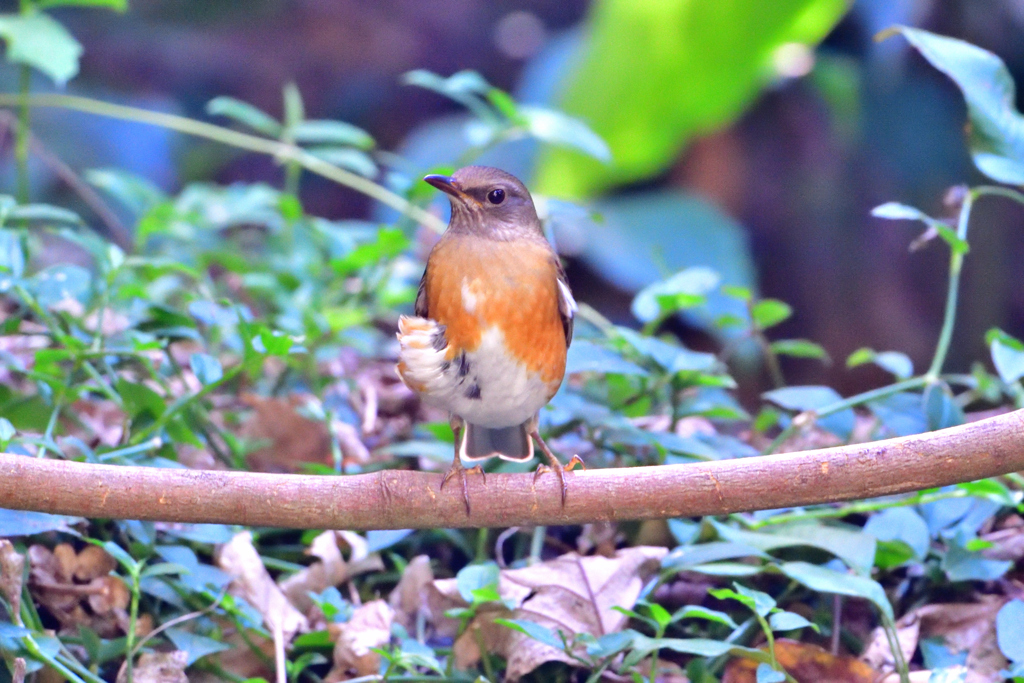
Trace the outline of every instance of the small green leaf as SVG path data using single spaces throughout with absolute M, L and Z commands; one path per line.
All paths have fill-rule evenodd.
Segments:
M 47 204 L 25 204 L 15 207 L 9 214 L 10 218 L 32 222 L 36 222 L 56 224 L 66 224 L 74 226 L 84 225 L 82 218 L 76 213 L 67 209 Z
M 526 120 L 526 127 L 533 136 L 542 141 L 574 148 L 600 161 L 607 162 L 611 160 L 611 153 L 605 141 L 595 133 L 582 121 L 555 110 L 527 105 L 519 106 L 518 113 Z
M 758 664 L 756 671 L 756 683 L 783 683 L 786 679 L 786 675 L 783 671 L 779 671 L 773 668 L 770 664 L 762 662 Z
M 734 620 L 726 613 L 696 605 L 686 605 L 672 614 L 671 621 L 673 622 L 689 618 L 696 618 L 720 623 L 731 628 L 737 628 L 738 626 Z
M 872 209 L 871 215 L 876 217 L 894 220 L 915 220 L 924 222 L 930 224 L 936 220 L 914 207 L 895 202 L 888 202 Z
M 178 628 L 169 628 L 164 632 L 177 649 L 187 653 L 187 665 L 191 665 L 199 659 L 207 655 L 231 649 L 231 646 L 218 640 L 197 634 Z
M 945 383 L 940 381 L 930 384 L 926 387 L 922 398 L 924 410 L 928 421 L 929 430 L 936 430 L 963 424 L 966 419 L 962 409 L 956 402 L 949 388 Z
M 1024 375 L 1024 349 L 1019 341 L 1014 338 L 1012 342 L 1007 339 L 1008 335 L 1000 335 L 991 339 L 990 348 L 993 364 L 1003 383 L 1011 384 L 1020 380 Z
M 128 7 L 128 0 L 34 0 L 35 6 L 40 9 L 45 9 L 55 7 L 88 7 L 105 8 L 120 12 L 125 12 Z
M 101 544 L 97 543 L 120 564 L 128 571 L 135 571 L 138 566 L 138 562 L 133 558 L 123 549 L 117 544 L 112 541 L 107 541 Z
M 282 130 L 281 124 L 271 116 L 253 105 L 229 96 L 220 96 L 209 101 L 206 106 L 207 113 L 212 116 L 224 116 L 244 125 L 269 137 L 276 138 L 280 137 Z
M 830 358 L 824 348 L 819 344 L 803 339 L 790 339 L 786 340 L 779 340 L 771 343 L 771 348 L 774 353 L 793 357 L 820 359 L 827 361 Z
M 45 13 L 39 11 L 21 15 L 0 15 L 0 35 L 7 44 L 6 55 L 8 61 L 33 67 L 44 73 L 59 86 L 63 86 L 79 72 L 79 59 L 83 50 L 77 40 L 58 22 Z
M 309 149 L 309 153 L 335 166 L 349 170 L 367 178 L 374 178 L 378 172 L 378 167 L 368 155 L 360 150 L 348 147 L 317 147 Z
M 333 120 L 305 120 L 296 125 L 291 131 L 294 141 L 303 144 L 328 145 L 338 145 L 354 147 L 362 149 L 371 149 L 375 143 L 373 138 L 365 130 L 345 122 Z
M 556 649 L 560 651 L 564 649 L 564 645 L 562 639 L 552 630 L 544 626 L 533 621 L 522 619 L 514 619 L 496 618 L 493 623 L 505 626 L 509 628 L 524 634 L 537 641 Z
M 666 280 L 652 284 L 642 289 L 634 298 L 631 309 L 635 317 L 643 323 L 651 322 L 669 313 L 700 304 L 708 294 L 718 286 L 721 277 L 714 270 L 704 267 L 691 267 L 681 271 Z
M 768 329 L 788 319 L 792 314 L 792 308 L 784 302 L 776 299 L 763 299 L 755 303 L 751 310 L 751 314 L 754 321 L 761 329 Z
M 456 579 L 457 588 L 462 598 L 468 603 L 473 603 L 474 591 L 482 589 L 491 589 L 497 594 L 499 575 L 499 567 L 493 562 L 468 565 L 458 572 Z
M 769 624 L 773 631 L 789 631 L 804 628 L 811 628 L 817 631 L 817 626 L 799 614 L 787 611 L 782 611 L 771 614 L 769 618 Z
M 16 430 L 10 421 L 6 418 L 0 416 L 0 450 L 5 449 L 7 445 L 16 434 Z

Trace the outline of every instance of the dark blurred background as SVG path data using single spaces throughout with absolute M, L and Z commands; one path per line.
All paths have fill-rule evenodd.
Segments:
M 985 182 L 971 164 L 964 139 L 965 107 L 955 86 L 897 38 L 876 44 L 872 36 L 893 23 L 909 24 L 970 41 L 1003 57 L 1019 83 L 1024 75 L 1024 0 L 861 0 L 853 6 L 797 76 L 775 80 L 734 123 L 691 141 L 666 172 L 613 192 L 627 199 L 659 188 L 683 188 L 705 198 L 741 226 L 728 243 L 741 271 L 749 270 L 761 294 L 792 303 L 796 315 L 777 330 L 777 337 L 805 337 L 823 344 L 835 362 L 795 360 L 785 365 L 790 382 L 830 384 L 845 394 L 885 381 L 876 368 L 845 369 L 844 358 L 860 346 L 906 351 L 922 370 L 931 357 L 942 315 L 949 251 L 939 242 L 912 254 L 907 247 L 921 226 L 871 218 L 870 208 L 889 200 L 912 204 L 936 216 L 951 214 L 942 199 L 953 184 Z M 303 93 L 308 117 L 343 119 L 369 130 L 381 147 L 430 164 L 430 157 L 446 118 L 463 113 L 461 107 L 427 90 L 400 85 L 402 73 L 422 67 L 446 76 L 461 69 L 476 69 L 495 85 L 528 100 L 550 87 L 550 63 L 578 36 L 591 8 L 584 0 L 493 1 L 489 0 L 247 0 L 131 0 L 127 14 L 74 9 L 53 12 L 85 46 L 81 74 L 67 87 L 71 92 L 205 119 L 204 104 L 217 95 L 232 95 L 280 117 L 282 85 L 293 80 Z M 117 166 L 134 171 L 171 192 L 194 180 L 280 182 L 282 171 L 273 160 L 182 137 L 160 129 L 52 110 L 37 113 L 35 131 L 43 142 L 75 168 Z M 983 201 L 974 212 L 959 320 L 947 369 L 967 371 L 972 360 L 988 357 L 982 335 L 993 325 L 1024 337 L 1024 208 L 996 199 Z M 597 251 L 570 247 L 570 275 L 578 297 L 620 322 L 630 322 L 629 303 L 639 281 Z M 331 217 L 372 216 L 374 209 L 362 196 L 312 176 L 304 181 L 302 198 L 309 212 Z M 37 168 L 35 199 L 52 199 L 61 187 Z M 697 320 L 671 327 L 696 345 L 708 344 Z M 670 252 L 675 233 L 654 226 L 655 241 Z M 689 253 L 668 267 L 701 262 L 702 253 Z M 5 66 L 2 86 L 13 91 L 16 74 Z M 6 145 L 4 181 L 11 188 L 10 145 Z

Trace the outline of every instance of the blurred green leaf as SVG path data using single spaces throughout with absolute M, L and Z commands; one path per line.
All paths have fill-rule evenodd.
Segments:
M 144 178 L 120 169 L 112 168 L 90 169 L 84 172 L 85 179 L 95 187 L 104 191 L 121 203 L 133 213 L 137 219 L 159 203 L 167 200 L 166 194 L 150 181 Z
M 885 34 L 900 33 L 936 68 L 951 78 L 960 89 L 966 101 L 970 120 L 969 143 L 974 163 L 982 173 L 999 182 L 1017 185 L 1024 185 L 1024 118 L 1015 107 L 1015 84 L 1003 61 L 992 53 L 964 41 L 939 35 L 920 29 L 898 26 L 888 30 Z
M 128 7 L 128 0 L 34 0 L 35 6 L 41 9 L 56 7 L 88 7 L 105 8 L 120 12 L 126 11 Z
M 1017 599 L 1012 599 L 1002 606 L 997 614 L 995 622 L 997 641 L 1000 650 L 1005 657 L 1014 662 L 1024 662 L 1024 601 Z
M 770 526 L 760 531 L 752 531 L 737 529 L 721 523 L 712 521 L 712 525 L 723 540 L 748 545 L 763 551 L 770 551 L 780 548 L 808 546 L 824 550 L 839 558 L 860 574 L 867 574 L 873 565 L 876 545 L 875 538 L 858 529 L 856 530 L 836 525 L 826 525 L 806 522 L 794 524 Z
M 756 683 L 781 683 L 787 680 L 785 672 L 774 669 L 770 663 L 762 662 L 758 664 L 756 671 Z
M 771 614 L 769 620 L 769 624 L 774 631 L 787 631 L 809 627 L 817 630 L 816 625 L 812 623 L 802 616 L 793 612 L 783 611 Z
M 219 96 L 209 101 L 206 106 L 207 113 L 212 116 L 224 116 L 244 125 L 269 137 L 276 138 L 280 137 L 282 130 L 281 124 L 270 115 L 253 105 L 229 96 Z
M 63 86 L 79 72 L 79 59 L 83 50 L 77 40 L 58 22 L 45 13 L 39 12 L 31 12 L 23 15 L 0 15 L 0 35 L 6 43 L 6 57 L 9 62 L 28 65 L 37 69 L 49 77 L 59 86 Z
M 458 572 L 456 576 L 456 585 L 460 595 L 466 602 L 472 604 L 474 600 L 474 592 L 483 589 L 497 591 L 499 576 L 499 569 L 496 563 L 488 562 L 486 563 L 468 565 Z
M 909 507 L 898 507 L 881 511 L 871 516 L 863 528 L 864 533 L 872 535 L 879 541 L 898 541 L 904 544 L 910 551 L 910 558 L 922 561 L 927 554 L 930 546 L 930 534 L 926 524 L 919 514 Z
M 350 146 L 362 149 L 368 149 L 373 147 L 375 143 L 373 138 L 363 129 L 345 122 L 333 120 L 303 120 L 294 127 L 291 131 L 294 141 L 301 144 Z
M 587 198 L 612 186 L 645 178 L 664 170 L 691 136 L 711 130 L 737 116 L 775 75 L 771 63 L 777 49 L 792 42 L 811 46 L 825 36 L 849 8 L 845 0 L 778 0 L 769 3 L 746 0 L 730 2 L 687 2 L 683 0 L 641 4 L 630 0 L 603 0 L 592 5 L 584 56 L 565 89 L 560 108 L 571 116 L 582 118 L 610 146 L 613 162 L 610 166 L 569 150 L 549 149 L 541 157 L 535 182 L 540 193 L 570 198 Z
M 223 377 L 223 370 L 219 361 L 214 357 L 207 354 L 199 353 L 194 353 L 190 355 L 190 365 L 198 380 L 204 385 L 215 383 Z
M 177 649 L 187 653 L 187 665 L 190 666 L 199 659 L 207 655 L 231 649 L 231 646 L 218 640 L 190 632 L 180 628 L 169 628 L 164 632 Z
M 754 322 L 762 329 L 767 329 L 779 324 L 789 318 L 792 314 L 792 307 L 782 301 L 774 299 L 764 299 L 758 301 L 752 306 L 751 313 Z
M 316 147 L 307 150 L 313 155 L 331 164 L 354 172 L 367 178 L 374 178 L 378 172 L 378 167 L 367 154 L 357 149 L 341 147 Z
M 582 372 L 595 372 L 609 374 L 622 374 L 642 376 L 646 376 L 650 374 L 646 369 L 625 359 L 618 353 L 585 339 L 580 339 L 573 342 L 568 351 L 566 367 L 566 374 L 572 374 Z
M 69 531 L 71 527 L 82 521 L 80 517 L 74 517 L 29 511 L 13 510 L 0 508 L 0 538 L 12 538 L 40 534 L 51 531 Z
M 828 360 L 828 355 L 824 348 L 820 345 L 811 341 L 802 339 L 789 339 L 785 340 L 779 340 L 771 343 L 771 348 L 775 354 L 803 358 L 811 358 L 815 359 Z
M 788 577 L 814 591 L 863 598 L 871 602 L 890 620 L 894 619 L 893 609 L 881 585 L 869 578 L 838 571 L 805 562 L 787 562 L 779 565 L 779 570 Z
M 1004 333 L 1000 330 L 992 330 L 987 336 L 989 343 L 993 364 L 1001 379 L 1008 384 L 1016 382 L 1024 376 L 1024 345 L 1018 340 Z
M 925 389 L 922 398 L 924 409 L 928 422 L 929 430 L 936 430 L 963 424 L 966 420 L 963 410 L 955 400 L 949 388 L 945 383 L 940 381 L 929 384 Z
M 720 281 L 718 273 L 707 267 L 696 266 L 685 269 L 662 281 L 650 285 L 641 290 L 633 300 L 631 309 L 635 317 L 642 322 L 647 323 L 679 310 L 699 305 L 706 301 L 706 295 L 717 287 Z
M 607 144 L 584 123 L 580 119 L 573 118 L 555 110 L 533 106 L 523 105 L 518 108 L 518 114 L 524 118 L 527 130 L 536 138 L 544 142 L 572 147 L 602 162 L 611 161 L 611 154 Z
M 789 410 L 798 411 L 815 411 L 825 408 L 842 399 L 838 392 L 828 386 L 797 386 L 783 388 L 770 391 L 763 394 L 763 398 Z M 822 418 L 818 418 L 819 425 L 843 438 L 849 438 L 854 426 L 855 418 L 852 409 L 845 409 Z

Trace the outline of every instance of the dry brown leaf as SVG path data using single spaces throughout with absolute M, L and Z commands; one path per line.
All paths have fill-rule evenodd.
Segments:
M 11 609 L 11 613 L 15 622 L 20 624 L 20 607 L 25 557 L 17 552 L 12 543 L 6 539 L 0 539 L 0 591 L 7 601 Z
M 324 679 L 325 683 L 332 683 L 360 676 L 367 676 L 379 673 L 380 667 L 380 655 L 370 649 L 385 647 L 390 640 L 391 627 L 394 617 L 394 610 L 383 600 L 374 600 L 356 608 L 348 622 L 331 624 L 327 627 L 335 643 L 333 654 L 333 666 Z
M 831 683 L 874 683 L 878 675 L 868 664 L 854 657 L 840 655 L 835 656 L 818 646 L 779 638 L 775 643 L 775 654 L 780 665 L 799 683 L 820 683 L 824 681 Z M 745 658 L 735 658 L 728 663 L 721 683 L 755 683 L 758 662 Z
M 100 577 L 106 577 L 109 573 L 117 568 L 117 562 L 105 549 L 94 545 L 87 545 L 75 556 L 73 576 L 80 581 L 87 582 Z
M 321 560 L 279 582 L 281 590 L 300 611 L 309 616 L 314 607 L 314 602 L 308 597 L 308 592 L 319 593 L 329 587 L 339 585 L 359 574 L 371 571 L 382 571 L 385 565 L 378 554 L 369 555 L 366 539 L 358 534 L 347 531 L 326 531 L 314 538 L 306 553 Z M 340 537 L 351 548 L 350 561 L 345 560 L 337 542 Z
M 270 440 L 270 445 L 254 451 L 247 456 L 249 467 L 255 471 L 272 472 L 296 472 L 304 462 L 329 463 L 331 459 L 330 436 L 324 423 L 306 418 L 297 413 L 295 409 L 305 402 L 305 397 L 293 395 L 285 399 L 271 399 L 250 394 L 242 395 L 242 401 L 253 408 L 253 414 L 242 426 L 240 433 L 244 438 L 255 441 Z
M 187 652 L 179 650 L 168 652 L 143 653 L 133 667 L 132 676 L 133 683 L 188 683 L 188 678 L 184 672 L 187 665 Z M 127 683 L 127 666 L 123 663 L 116 678 L 116 683 Z
M 982 555 L 987 559 L 1009 561 L 1017 561 L 1024 557 L 1024 526 L 1011 526 L 980 536 L 980 539 L 992 543 L 992 546 L 981 551 Z
M 412 559 L 406 567 L 399 581 L 389 596 L 389 603 L 395 611 L 395 620 L 407 629 L 411 629 L 415 625 L 418 614 L 426 609 L 426 601 L 425 592 L 428 586 L 435 580 L 428 555 L 419 555 Z
M 495 618 L 527 619 L 568 635 L 586 633 L 598 636 L 622 630 L 628 618 L 612 608 L 616 606 L 632 609 L 644 583 L 658 570 L 667 548 L 642 546 L 621 550 L 612 558 L 598 556 L 582 557 L 574 553 L 522 569 L 504 570 L 499 575 L 499 593 L 511 610 L 499 604 L 484 607 L 453 646 L 457 668 L 468 668 L 480 660 L 479 638 L 488 652 L 500 655 L 507 660 L 506 679 L 516 680 L 546 661 L 572 661 L 565 653 L 543 644 L 519 632 L 494 623 Z M 439 633 L 455 636 L 458 623 L 442 616 L 446 609 L 467 606 L 459 595 L 455 578 L 434 582 L 427 590 L 428 603 Z
M 92 580 L 87 586 L 93 590 L 88 597 L 89 605 L 95 614 L 105 614 L 117 611 L 123 611 L 127 609 L 130 602 L 131 595 L 127 587 L 120 578 L 113 576 L 102 576 Z
M 999 671 L 1007 667 L 1007 661 L 1000 651 L 996 640 L 995 623 L 996 614 L 1006 601 L 1004 597 L 985 596 L 977 603 L 934 603 L 923 606 L 903 616 L 897 623 L 898 630 L 909 635 L 914 623 L 918 623 L 919 637 L 924 638 L 941 637 L 952 653 L 967 651 L 966 683 L 985 683 L 1002 680 Z M 888 662 L 892 662 L 892 653 L 883 633 L 875 629 L 868 650 L 872 652 L 872 656 Z M 906 652 L 907 644 L 901 639 L 901 646 Z
M 288 600 L 266 570 L 252 542 L 251 532 L 246 531 L 238 533 L 227 543 L 220 547 L 216 557 L 218 567 L 234 578 L 228 589 L 234 595 L 240 595 L 260 612 L 266 625 L 272 632 L 279 627 L 286 641 L 290 642 L 297 632 L 308 630 L 309 626 L 307 619 Z
M 872 631 L 870 640 L 859 658 L 874 670 L 879 671 L 891 671 L 896 670 L 896 663 L 887 633 L 880 625 Z M 920 619 L 914 611 L 905 615 L 896 623 L 897 637 L 904 662 L 909 662 L 912 658 L 919 642 L 921 624 Z

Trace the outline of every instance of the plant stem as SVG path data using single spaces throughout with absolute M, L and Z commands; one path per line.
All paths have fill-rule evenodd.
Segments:
M 532 565 L 541 561 L 541 555 L 546 534 L 546 526 L 535 526 L 531 536 L 530 550 L 528 560 L 528 565 Z
M 440 219 L 375 182 L 322 160 L 298 147 L 185 117 L 76 96 L 47 93 L 27 95 L 26 99 L 29 106 L 47 106 L 65 108 L 98 115 L 157 126 L 254 152 L 275 156 L 286 164 L 291 161 L 308 170 L 366 195 L 379 202 L 413 218 L 425 226 L 439 233 L 447 227 Z M 0 94 L 0 106 L 18 106 L 22 99 L 20 95 Z
M 30 93 L 31 73 L 29 65 L 22 65 L 20 69 L 18 98 L 19 102 L 15 146 L 16 169 L 17 175 L 17 196 L 19 204 L 28 204 L 30 197 L 30 192 L 28 170 L 28 163 L 30 112 Z
M 751 530 L 756 530 L 764 527 L 815 519 L 840 518 L 855 514 L 862 514 L 890 508 L 929 503 L 952 498 L 962 498 L 971 496 L 971 492 L 961 489 L 930 493 L 922 493 L 898 500 L 886 500 L 864 501 L 839 507 L 818 508 L 810 511 L 779 514 L 769 518 L 753 521 L 741 516 L 736 516 L 745 527 Z
M 933 359 L 928 371 L 925 376 L 929 384 L 937 381 L 948 352 L 951 341 L 955 320 L 960 278 L 964 256 L 962 252 L 956 249 L 951 249 L 948 291 L 943 323 Z M 957 235 L 959 239 L 966 241 L 970 215 L 973 203 L 977 195 L 975 191 L 968 191 L 965 195 L 958 218 Z

